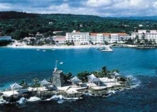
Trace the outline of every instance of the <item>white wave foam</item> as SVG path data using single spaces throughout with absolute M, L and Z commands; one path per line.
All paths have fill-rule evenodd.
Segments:
M 60 104 L 64 102 L 64 100 L 62 99 L 61 99 L 56 102 Z
M 65 97 L 61 95 L 53 95 L 52 97 L 45 100 L 46 101 L 56 100 L 58 103 L 63 103 L 65 101 L 75 101 L 79 99 L 78 97 L 71 98 Z
M 35 97 L 31 97 L 26 101 L 31 102 L 40 101 L 41 99 L 39 97 L 33 96 Z
M 128 75 L 127 78 L 129 78 L 131 82 L 130 81 L 131 87 L 131 88 L 135 88 L 139 86 L 140 86 L 141 82 L 139 79 L 131 75 Z
M 23 97 L 21 98 L 17 101 L 18 104 L 23 105 L 26 103 L 26 98 Z
M 2 99 L 0 99 L 0 100 L 0 104 L 8 103 L 4 100 Z
M 108 94 L 115 94 L 117 92 L 114 90 L 110 90 L 109 89 Z

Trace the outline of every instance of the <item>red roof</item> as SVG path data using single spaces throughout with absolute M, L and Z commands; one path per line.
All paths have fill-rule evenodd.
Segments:
M 66 40 L 65 36 L 57 36 L 53 39 L 56 41 L 61 41 L 61 40 L 65 41 Z
M 103 34 L 103 36 L 108 36 L 112 34 L 118 34 L 120 36 L 128 36 L 128 34 L 124 33 L 90 33 L 91 36 L 97 36 L 97 34 Z
M 90 33 L 91 36 L 97 36 L 98 33 Z

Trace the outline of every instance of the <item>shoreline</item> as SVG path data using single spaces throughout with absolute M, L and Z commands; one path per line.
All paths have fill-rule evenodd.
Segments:
M 70 46 L 51 46 L 46 45 L 42 46 L 6 46 L 3 48 L 13 48 L 17 49 L 15 48 L 20 49 L 84 49 L 95 48 L 104 47 L 107 45 L 84 45 Z
M 47 45 L 39 46 L 31 46 L 27 45 L 19 46 L 10 45 L 2 47 L 2 48 L 6 48 L 21 49 L 55 49 L 53 50 L 58 49 L 82 49 L 97 48 L 109 46 L 112 47 L 119 47 L 134 48 L 144 48 L 142 49 L 147 48 L 147 49 L 150 48 L 155 48 L 155 46 L 151 47 L 153 46 L 143 46 L 133 45 L 127 44 L 129 45 L 123 44 L 121 45 L 80 45 L 68 46 L 64 45 L 58 46 L 55 45 L 51 46 Z

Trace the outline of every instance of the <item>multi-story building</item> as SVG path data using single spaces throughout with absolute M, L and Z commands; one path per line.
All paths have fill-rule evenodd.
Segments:
M 102 33 L 90 33 L 90 40 L 95 44 L 100 44 L 104 43 L 104 34 Z
M 131 35 L 132 40 L 133 39 L 138 37 L 140 39 L 146 39 L 150 41 L 151 40 L 156 42 L 157 44 L 157 30 L 148 30 L 150 31 L 146 30 L 139 30 L 136 32 L 132 32 Z
M 72 41 L 76 44 L 89 44 L 90 36 L 89 37 L 89 32 L 78 32 L 74 31 L 72 32 L 66 33 L 66 40 L 71 42 Z
M 71 42 L 72 41 L 76 44 L 89 44 L 90 42 L 90 41 L 94 43 L 95 44 L 103 44 L 104 42 L 111 43 L 116 43 L 114 42 L 120 43 L 124 43 L 124 40 L 126 40 L 130 38 L 130 36 L 128 34 L 124 33 L 96 33 L 82 32 L 78 32 L 74 31 L 70 33 L 66 33 L 66 40 Z
M 125 43 L 123 42 L 131 37 L 127 34 L 125 33 L 92 33 L 90 34 L 91 40 L 93 43 L 101 44 L 105 42 L 112 43 L 116 43 L 114 42 L 121 43 Z
M 64 36 L 54 36 L 53 40 L 57 43 L 59 44 L 63 44 L 66 43 L 66 37 Z

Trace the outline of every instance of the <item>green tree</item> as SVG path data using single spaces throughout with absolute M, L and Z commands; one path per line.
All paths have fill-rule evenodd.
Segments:
M 26 80 L 22 80 L 20 83 L 20 84 L 23 88 L 27 88 L 28 86 L 27 82 L 24 81 Z
M 32 86 L 35 87 L 39 87 L 40 86 L 40 82 L 39 82 L 38 78 L 35 78 L 32 80 L 33 82 Z
M 108 71 L 106 66 L 103 66 L 101 72 L 103 76 L 107 76 L 108 75 Z
M 78 75 L 77 75 L 79 79 L 83 81 L 83 82 L 87 82 L 88 80 L 87 76 L 91 75 L 90 74 L 89 72 L 85 71 L 83 72 L 78 73 Z

